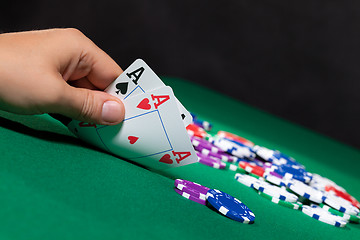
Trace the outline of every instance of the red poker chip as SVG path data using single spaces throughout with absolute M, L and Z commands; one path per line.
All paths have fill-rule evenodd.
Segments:
M 334 192 L 336 196 L 340 197 L 348 201 L 354 206 L 358 208 L 360 208 L 360 203 L 352 196 L 349 193 L 342 191 L 331 185 L 326 185 L 325 187 L 325 191 L 330 192 Z
M 207 136 L 207 132 L 202 128 L 192 123 L 190 124 L 186 127 L 186 129 L 189 135 L 198 137 L 203 138 L 205 138 Z
M 255 174 L 256 175 L 262 177 L 264 176 L 265 170 L 261 167 L 253 163 L 254 164 L 243 161 L 240 161 L 239 163 L 239 167 L 240 167 L 249 173 Z
M 232 133 L 224 131 L 218 131 L 217 135 L 221 137 L 222 137 L 235 141 L 239 142 L 247 146 L 252 147 L 255 145 L 254 143 L 249 140 Z

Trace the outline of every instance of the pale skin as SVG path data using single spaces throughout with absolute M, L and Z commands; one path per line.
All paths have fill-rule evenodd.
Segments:
M 74 29 L 51 29 L 47 30 L 0 34 L 0 109 L 6 111 L 19 114 L 29 114 L 58 113 L 80 121 L 108 125 L 114 125 L 120 123 L 124 118 L 124 106 L 121 100 L 102 91 L 124 71 L 117 65 L 115 61 L 78 30 Z

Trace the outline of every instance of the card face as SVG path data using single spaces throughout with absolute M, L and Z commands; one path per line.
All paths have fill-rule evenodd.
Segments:
M 104 91 L 123 100 L 125 100 L 128 98 L 136 96 L 161 87 L 164 87 L 165 85 L 161 80 L 145 62 L 141 59 L 137 59 L 111 84 Z M 175 98 L 178 109 L 183 120 L 185 127 L 192 122 L 192 116 L 179 101 Z
M 100 126 L 96 128 L 97 134 L 108 150 L 116 155 L 123 157 L 148 167 L 159 170 L 169 168 L 181 166 L 192 163 L 197 162 L 197 157 L 191 143 L 178 110 L 176 100 L 170 87 L 162 87 L 124 100 L 125 110 L 125 118 L 122 124 L 114 126 Z

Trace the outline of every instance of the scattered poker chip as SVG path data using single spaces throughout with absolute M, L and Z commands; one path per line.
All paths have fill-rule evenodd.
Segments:
M 360 203 L 352 196 L 344 190 L 340 189 L 337 189 L 335 186 L 331 185 L 326 185 L 325 187 L 325 191 L 327 192 L 331 192 L 335 194 L 335 195 L 344 199 L 348 201 L 354 206 L 358 208 L 360 208 Z
M 210 157 L 204 156 L 202 156 L 198 154 L 199 159 L 199 163 L 201 163 L 208 166 L 219 169 L 224 169 L 226 167 L 226 163 L 222 162 L 221 160 Z
M 221 149 L 226 152 L 237 157 L 242 158 L 251 159 L 255 158 L 255 155 L 250 148 L 244 145 L 241 145 L 235 142 L 225 138 L 217 138 L 212 140 L 212 144 L 213 144 Z
M 288 179 L 295 179 L 303 182 L 308 183 L 310 182 L 312 178 L 312 174 L 308 172 L 302 168 L 296 165 L 288 165 L 284 164 L 286 165 L 281 165 L 277 166 L 274 168 L 274 172 L 275 172 L 282 176 L 283 178 Z
M 243 203 L 239 200 L 228 194 L 223 192 L 216 189 L 210 189 L 207 193 L 207 199 L 208 203 L 221 213 L 231 219 L 244 223 L 251 224 L 249 223 L 254 223 L 255 219 L 255 216 L 253 212 Z
M 255 153 L 257 157 L 266 161 L 271 161 L 274 153 L 274 150 L 273 150 L 263 147 L 256 145 L 251 149 L 255 152 Z
M 246 186 L 253 188 L 254 188 L 254 184 L 257 183 L 258 179 L 254 177 L 248 175 L 237 173 L 235 175 L 235 179 L 239 182 L 245 185 Z
M 190 136 L 194 136 L 202 138 L 205 138 L 207 135 L 206 131 L 200 127 L 196 125 L 191 123 L 192 124 L 189 124 L 186 128 L 187 131 Z
M 183 196 L 183 197 L 195 202 L 199 203 L 203 205 L 206 205 L 206 200 L 201 199 L 193 196 L 176 188 L 174 188 L 175 192 L 176 192 L 180 195 Z
M 333 181 L 318 174 L 314 173 L 312 175 L 313 177 L 309 184 L 309 185 L 318 189 L 321 190 L 325 191 L 325 187 L 328 186 L 332 186 L 336 187 L 336 189 L 346 192 L 345 189 L 338 185 L 334 182 Z
M 277 176 L 275 176 L 269 173 L 265 173 L 264 175 L 264 179 L 269 182 L 275 185 L 282 187 L 286 187 L 290 180 L 288 180 L 281 178 Z
M 295 209 L 296 210 L 301 209 L 303 204 L 299 202 L 292 202 L 280 200 L 279 198 L 276 198 L 263 192 L 259 191 L 258 194 L 263 197 L 271 201 L 272 202 L 277 204 L 291 209 Z
M 303 182 L 296 180 L 290 181 L 287 185 L 288 188 L 295 193 L 311 201 L 318 203 L 322 203 L 323 199 L 324 196 L 322 192 L 310 186 L 303 183 Z
M 302 212 L 311 217 L 319 221 L 338 227 L 345 227 L 347 223 L 347 221 L 341 217 L 334 215 L 327 211 L 328 210 L 323 209 L 320 207 L 313 206 L 313 207 L 305 205 L 303 205 L 302 208 Z
M 174 183 L 175 187 L 180 190 L 193 196 L 201 199 L 206 200 L 206 194 L 209 189 L 210 191 L 210 189 L 197 183 L 181 179 L 176 179 Z
M 330 212 L 331 213 L 344 218 L 345 219 L 351 222 L 360 223 L 360 217 L 356 215 L 350 215 L 346 213 L 344 213 L 332 208 L 327 205 L 322 203 L 322 204 L 318 205 L 322 208 Z
M 203 155 L 209 157 L 215 158 L 219 160 L 221 160 L 227 162 L 232 162 L 236 161 L 236 158 L 225 153 L 215 153 L 210 151 L 209 149 L 201 147 L 197 147 L 196 150 L 197 151 Z
M 292 202 L 296 202 L 298 199 L 299 198 L 295 195 L 287 191 L 286 189 L 278 187 L 279 186 L 272 185 L 266 182 L 262 181 L 259 181 L 253 185 L 259 192 L 262 192 L 267 194 L 271 196 L 279 199 L 285 201 Z
M 302 164 L 298 163 L 295 159 L 277 150 L 276 149 L 273 153 L 273 156 L 272 156 L 270 161 L 274 164 L 279 165 L 294 165 L 300 168 L 306 169 L 305 168 Z
M 200 151 L 200 152 L 204 149 L 205 149 L 212 153 L 219 154 L 223 154 L 224 152 L 218 148 L 213 146 L 211 146 L 200 144 L 196 144 L 196 141 L 194 141 L 193 144 L 195 150 Z M 194 143 L 195 142 L 195 145 Z
M 354 206 L 348 201 L 340 197 L 334 195 L 330 193 L 325 193 L 325 194 L 323 197 L 323 202 L 333 208 L 341 212 L 346 213 L 352 215 L 358 215 L 359 213 L 359 209 Z
M 200 147 L 205 148 L 211 151 L 211 152 L 218 153 L 224 153 L 224 151 L 219 148 L 215 146 L 211 143 L 207 141 L 204 139 L 198 137 L 192 136 L 191 139 L 192 144 L 196 149 L 196 147 Z
M 223 131 L 218 131 L 217 136 L 224 138 L 225 138 L 236 141 L 250 147 L 253 147 L 254 145 L 254 143 L 249 140 L 234 134 L 229 132 Z
M 253 163 L 250 163 L 242 161 L 240 162 L 239 163 L 239 167 L 243 168 L 246 172 L 254 174 L 258 176 L 263 177 L 265 171 L 262 167 L 258 166 L 257 165 Z

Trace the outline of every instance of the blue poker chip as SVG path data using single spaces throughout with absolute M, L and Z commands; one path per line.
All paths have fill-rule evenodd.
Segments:
M 305 169 L 305 167 L 301 164 L 298 162 L 293 158 L 277 150 L 275 150 L 271 158 L 271 162 L 278 165 L 282 165 L 284 164 L 293 166 L 294 165 L 301 168 Z
M 243 203 L 239 200 L 228 194 L 223 192 L 216 189 L 211 189 L 207 192 L 206 196 L 208 203 L 211 205 L 217 210 L 224 215 L 234 220 L 244 223 L 249 224 L 254 223 L 255 220 L 255 216 L 253 212 Z
M 302 182 L 308 183 L 310 182 L 312 178 L 312 174 L 308 172 L 304 169 L 299 166 L 295 165 L 291 165 L 285 164 L 283 165 L 279 165 L 274 168 L 274 172 L 275 172 L 282 176 L 286 179 L 294 179 L 298 180 Z
M 256 155 L 250 147 L 244 145 L 226 138 L 220 137 L 219 137 L 215 139 L 212 139 L 211 143 L 228 153 L 239 158 L 252 159 L 254 159 Z

